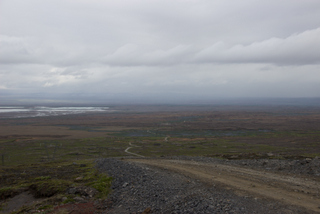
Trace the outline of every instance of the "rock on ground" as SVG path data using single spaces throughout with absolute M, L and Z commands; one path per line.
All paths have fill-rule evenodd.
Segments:
M 223 188 L 218 185 L 210 185 L 204 184 L 192 178 L 167 170 L 151 167 L 141 164 L 127 162 L 120 159 L 109 158 L 107 159 L 101 159 L 96 162 L 98 168 L 114 178 L 112 185 L 112 192 L 108 201 L 108 213 L 196 213 L 273 213 L 308 213 L 293 207 L 288 207 L 274 201 L 257 199 L 252 197 L 235 195 L 232 191 Z M 209 158 L 197 158 L 203 161 L 215 161 L 215 159 Z

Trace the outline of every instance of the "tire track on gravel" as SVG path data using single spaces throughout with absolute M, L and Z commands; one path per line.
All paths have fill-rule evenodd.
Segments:
M 207 183 L 218 183 L 232 188 L 238 193 L 243 194 L 244 192 L 258 197 L 274 199 L 282 203 L 304 207 L 305 208 L 316 212 L 320 212 L 320 199 L 319 195 L 320 187 L 320 181 L 308 180 L 302 177 L 295 177 L 257 170 L 214 163 L 207 163 L 183 160 L 148 159 L 131 159 L 128 161 L 141 163 L 166 169 L 187 175 L 195 178 Z

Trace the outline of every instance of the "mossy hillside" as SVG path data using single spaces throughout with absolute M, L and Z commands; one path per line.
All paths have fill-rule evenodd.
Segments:
M 87 160 L 73 163 L 67 162 L 57 164 L 57 163 L 36 164 L 31 166 L 23 165 L 25 166 L 7 167 L 2 169 L 3 172 L 8 172 L 0 177 L 1 180 L 0 185 L 0 198 L 3 200 L 14 196 L 24 191 L 29 191 L 37 198 L 47 198 L 52 200 L 43 200 L 43 203 L 32 206 L 49 206 L 53 203 L 66 203 L 74 201 L 66 192 L 69 187 L 88 186 L 95 188 L 99 193 L 94 197 L 99 198 L 106 198 L 109 193 L 112 179 L 106 175 L 99 172 L 95 169 L 93 160 Z M 67 200 L 62 202 L 61 198 L 67 197 Z M 84 179 L 76 179 L 80 177 Z M 25 210 L 26 208 L 21 209 Z

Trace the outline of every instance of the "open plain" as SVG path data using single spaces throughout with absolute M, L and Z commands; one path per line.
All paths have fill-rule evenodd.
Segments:
M 84 204 L 95 212 L 132 213 L 289 213 L 316 213 L 320 211 L 319 187 L 320 181 L 320 108 L 315 106 L 185 106 L 114 106 L 110 112 L 92 112 L 84 114 L 41 117 L 0 118 L 0 148 L 1 160 L 0 193 L 3 212 L 9 213 L 15 209 L 17 213 L 31 212 L 59 212 L 54 208 L 67 204 Z M 99 170 L 114 178 L 108 198 L 98 198 L 81 195 L 82 200 L 66 190 L 58 191 L 52 195 L 35 194 L 34 180 L 67 179 L 59 174 L 59 169 L 67 170 L 69 176 L 65 187 L 87 185 L 92 181 L 84 179 L 93 167 L 94 160 L 99 160 L 97 166 Z M 35 199 L 24 206 L 29 208 L 24 210 L 17 206 L 9 210 L 8 206 L 13 197 L 26 192 L 34 193 Z M 180 181 L 179 191 L 173 191 Z M 159 186 L 155 185 L 154 179 L 159 179 Z M 51 167 L 55 173 L 49 172 L 46 168 Z M 48 203 L 48 199 L 53 197 L 52 201 Z

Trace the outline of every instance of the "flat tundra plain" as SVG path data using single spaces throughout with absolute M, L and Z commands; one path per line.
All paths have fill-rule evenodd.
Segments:
M 100 112 L 74 115 L 25 118 L 0 118 L 0 145 L 3 169 L 20 165 L 89 160 L 100 160 L 100 169 L 114 178 L 111 195 L 104 201 L 99 200 L 99 212 L 124 213 L 166 213 L 275 213 L 318 213 L 320 209 L 319 190 L 320 182 L 320 109 L 316 107 L 276 106 L 133 106 L 118 106 L 112 108 L 112 112 Z M 163 186 L 159 193 L 150 180 L 143 183 L 128 177 L 126 181 L 120 178 L 124 174 L 143 179 L 144 174 L 149 174 L 150 170 L 168 177 L 175 175 L 185 181 L 189 180 L 190 187 L 201 189 L 200 185 L 196 187 L 190 184 L 199 183 L 205 186 L 215 187 L 228 192 L 231 201 L 239 201 L 233 205 L 229 205 L 235 209 L 219 208 L 218 203 L 201 204 L 192 199 L 192 194 L 199 196 L 203 194 L 188 191 L 173 194 L 174 185 Z M 125 167 L 114 169 L 109 162 L 113 159 L 115 165 L 120 164 L 131 167 L 138 167 L 135 173 Z M 150 181 L 149 192 L 157 192 L 152 196 L 138 193 Z M 160 200 L 166 201 L 166 194 L 175 196 L 170 206 L 161 205 Z M 140 200 L 131 206 L 123 194 L 130 195 L 131 201 Z M 204 195 L 209 197 L 211 193 L 203 189 Z M 259 204 L 265 208 L 259 212 Z M 223 200 L 228 200 L 223 192 Z M 140 169 L 143 175 L 137 174 Z M 245 206 L 247 202 L 252 205 Z

